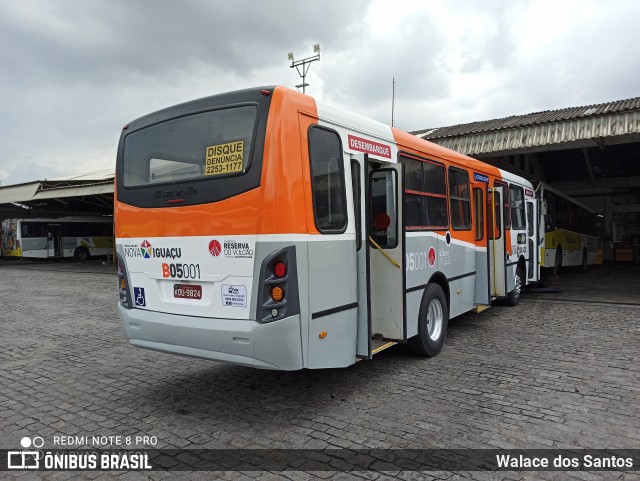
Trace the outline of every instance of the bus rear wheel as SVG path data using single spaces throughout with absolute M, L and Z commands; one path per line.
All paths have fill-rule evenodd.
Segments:
M 418 335 L 408 340 L 409 347 L 412 351 L 417 354 L 430 357 L 437 355 L 442 349 L 444 345 L 447 331 L 448 321 L 448 306 L 446 297 L 441 287 L 437 284 L 432 283 L 427 286 L 423 295 L 419 311 L 418 328 Z
M 90 255 L 88 249 L 85 247 L 78 247 L 74 252 L 74 257 L 76 261 L 81 262 L 86 262 L 89 258 Z

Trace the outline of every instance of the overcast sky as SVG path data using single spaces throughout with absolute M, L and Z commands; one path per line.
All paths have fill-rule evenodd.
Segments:
M 640 96 L 640 3 L 636 0 L 597 1 L 495 0 L 390 1 L 214 0 L 147 1 L 125 0 L 0 0 L 0 182 L 4 185 L 112 168 L 121 127 L 135 118 L 167 106 L 216 93 L 260 85 L 282 84 L 293 88 L 301 80 L 286 58 L 291 50 L 297 59 L 313 55 L 313 43 L 321 44 L 321 61 L 311 65 L 306 93 L 389 124 L 391 119 L 392 76 L 396 78 L 396 126 L 409 131 L 573 106 L 585 105 Z

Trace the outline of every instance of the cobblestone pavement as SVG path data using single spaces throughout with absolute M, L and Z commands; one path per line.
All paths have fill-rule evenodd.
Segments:
M 42 436 L 46 448 L 54 448 L 54 436 L 156 436 L 160 448 L 640 448 L 640 285 L 640 267 L 597 267 L 586 273 L 565 273 L 567 292 L 548 294 L 526 293 L 517 307 L 496 306 L 480 314 L 469 314 L 451 321 L 445 350 L 433 359 L 415 357 L 400 345 L 347 369 L 291 372 L 263 371 L 136 349 L 127 344 L 116 313 L 116 279 L 114 266 L 0 262 L 0 448 L 17 449 L 22 436 Z M 280 479 L 501 479 L 638 479 L 639 473 L 601 472 L 498 472 L 362 472 L 353 473 L 325 472 L 105 473 L 0 473 L 0 477 L 119 479 Z M 589 302 L 595 289 L 599 302 Z M 552 284 L 562 289 L 561 280 Z

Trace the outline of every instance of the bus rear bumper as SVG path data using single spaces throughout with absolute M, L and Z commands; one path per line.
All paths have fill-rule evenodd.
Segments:
M 118 309 L 123 328 L 130 343 L 134 346 L 169 353 L 202 358 L 258 368 L 281 370 L 292 370 L 303 369 L 300 325 L 300 316 L 296 315 L 263 325 L 252 320 L 240 320 L 183 316 L 137 309 L 126 309 L 118 302 Z

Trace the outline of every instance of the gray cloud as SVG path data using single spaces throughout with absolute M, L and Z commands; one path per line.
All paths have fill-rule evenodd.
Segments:
M 296 72 L 290 69 L 285 55 L 292 50 L 298 58 L 312 54 L 311 45 L 318 41 L 322 47 L 322 60 L 311 67 L 309 94 L 388 123 L 391 116 L 391 78 L 397 77 L 396 125 L 407 130 L 419 129 L 637 96 L 640 67 L 639 32 L 636 26 L 640 5 L 632 0 L 621 0 L 609 5 L 596 2 L 521 2 L 454 0 L 392 4 L 385 0 L 301 2 L 293 0 L 253 1 L 249 0 L 129 1 L 32 0 L 28 2 L 0 0 L 0 106 L 0 179 L 11 183 L 112 167 L 121 126 L 139 116 L 175 103 L 238 88 L 278 83 L 292 86 L 300 82 Z

